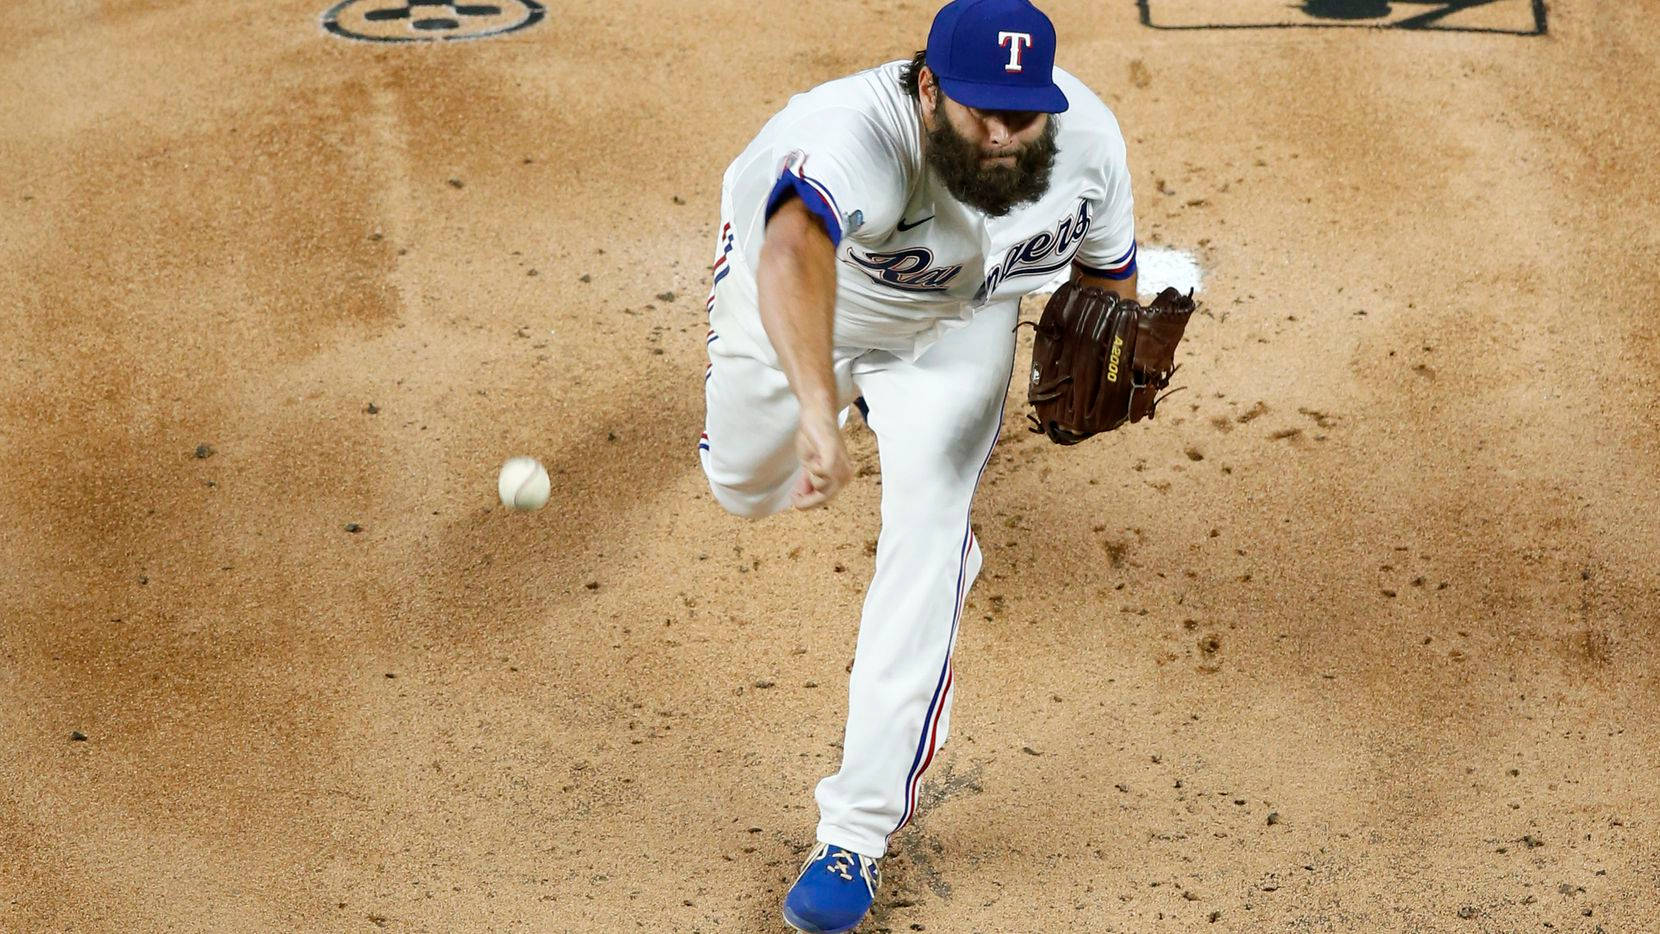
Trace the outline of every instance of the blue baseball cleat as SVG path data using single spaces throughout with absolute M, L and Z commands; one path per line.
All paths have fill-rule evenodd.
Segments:
M 820 842 L 804 865 L 801 873 L 784 900 L 783 913 L 786 922 L 795 929 L 806 934 L 842 934 L 853 930 L 871 909 L 880 877 L 878 860 Z

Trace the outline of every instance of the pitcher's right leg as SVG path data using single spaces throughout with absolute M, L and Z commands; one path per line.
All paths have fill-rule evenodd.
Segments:
M 729 512 L 747 518 L 760 518 L 786 509 L 800 468 L 793 444 L 799 419 L 799 405 L 782 371 L 745 354 L 728 352 L 719 336 L 711 331 L 708 340 L 710 363 L 706 376 L 706 423 L 699 444 L 701 462 L 716 501 Z
M 799 405 L 782 370 L 760 358 L 741 340 L 729 342 L 710 330 L 707 343 L 710 362 L 705 378 L 706 422 L 699 444 L 700 458 L 715 499 L 728 511 L 745 518 L 761 518 L 787 509 L 801 470 L 794 443 L 799 421 Z M 851 374 L 856 357 L 840 352 L 833 363 L 844 425 L 856 393 Z

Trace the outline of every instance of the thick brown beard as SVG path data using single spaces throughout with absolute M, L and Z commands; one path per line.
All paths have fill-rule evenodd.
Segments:
M 956 199 L 992 217 L 1003 217 L 1016 206 L 1035 201 L 1047 191 L 1057 152 L 1055 119 L 1050 116 L 1042 135 L 1017 153 L 1015 166 L 982 166 L 979 148 L 955 131 L 944 113 L 938 113 L 936 127 L 927 133 L 926 161 Z

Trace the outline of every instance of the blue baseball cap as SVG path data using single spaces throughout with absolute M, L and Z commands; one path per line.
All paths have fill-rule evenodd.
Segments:
M 1064 94 L 1053 80 L 1056 34 L 1050 19 L 1027 0 L 952 0 L 937 13 L 930 30 L 926 50 L 926 63 L 947 95 L 963 105 L 988 110 L 1063 112 L 1070 106 Z

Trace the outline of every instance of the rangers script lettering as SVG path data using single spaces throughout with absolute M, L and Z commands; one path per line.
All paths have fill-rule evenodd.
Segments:
M 1050 275 L 1067 267 L 1090 229 L 1092 216 L 1088 200 L 1080 200 L 1076 212 L 1062 219 L 1053 232 L 1039 233 L 1015 245 L 1007 250 L 1001 263 L 991 269 L 979 292 L 980 297 L 990 296 L 1008 277 L 1041 274 Z
M 962 265 L 929 269 L 935 257 L 928 248 L 912 248 L 888 253 L 875 253 L 862 256 L 851 250 L 847 258 L 860 267 L 872 280 L 903 290 L 921 292 L 937 292 L 946 290 L 951 282 L 963 269 Z

